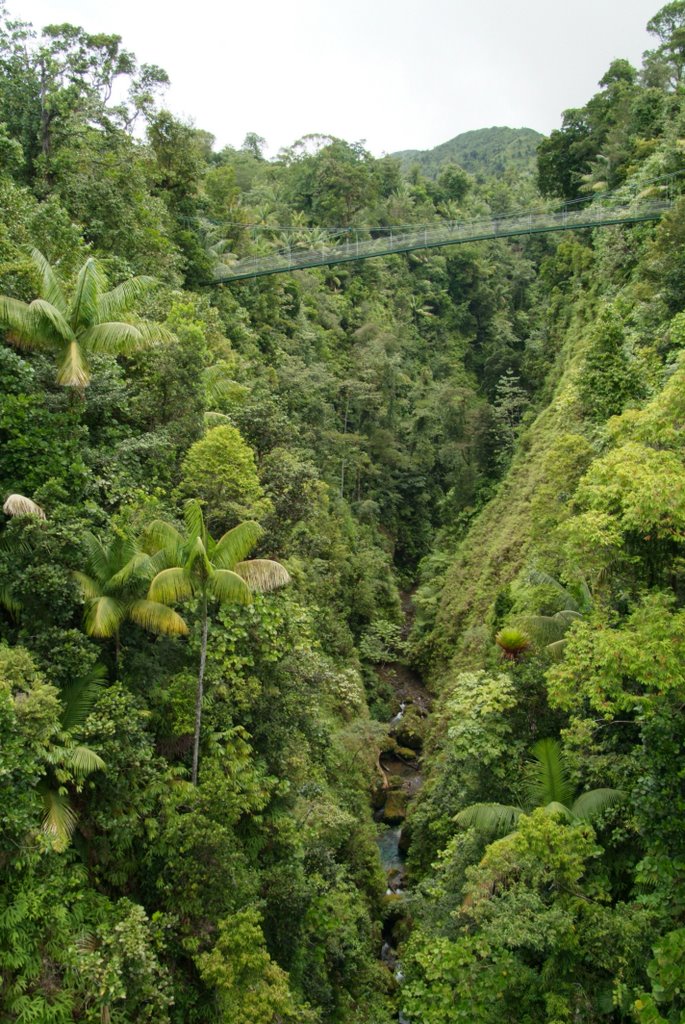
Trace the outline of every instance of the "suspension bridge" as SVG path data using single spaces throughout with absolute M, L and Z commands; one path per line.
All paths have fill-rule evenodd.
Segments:
M 270 253 L 251 256 L 218 266 L 214 272 L 213 283 L 222 283 L 290 272 L 301 269 L 334 265 L 389 255 L 482 241 L 588 228 L 595 228 L 659 220 L 673 205 L 671 198 L 637 197 L 626 201 L 625 196 L 618 200 L 615 194 L 607 193 L 605 197 L 577 205 L 569 204 L 562 209 L 553 211 L 541 210 L 506 216 L 460 222 L 448 221 L 425 227 L 358 229 L 355 235 L 347 228 L 345 240 L 335 239 L 308 248 L 291 246 Z M 364 239 L 358 236 L 366 232 L 376 236 Z

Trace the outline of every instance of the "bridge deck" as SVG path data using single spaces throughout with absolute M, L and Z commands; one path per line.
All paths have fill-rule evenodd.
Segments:
M 597 203 L 583 209 L 528 213 L 512 217 L 462 222 L 446 222 L 436 226 L 399 232 L 388 229 L 389 233 L 381 237 L 364 240 L 349 239 L 343 244 L 306 249 L 286 249 L 267 255 L 248 257 L 217 269 L 213 281 L 219 283 L 289 272 L 312 267 L 333 265 L 386 255 L 494 239 L 649 221 L 659 219 L 673 204 L 668 200 L 635 201 L 628 205 L 608 205 Z

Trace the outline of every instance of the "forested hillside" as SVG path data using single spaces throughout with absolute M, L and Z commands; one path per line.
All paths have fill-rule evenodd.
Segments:
M 269 161 L 256 134 L 234 150 L 164 109 L 165 71 L 138 62 L 120 38 L 61 24 L 37 31 L 3 11 L 0 26 L 0 606 L 0 1021 L 123 1024 L 391 1024 L 523 1024 L 683 1022 L 685 973 L 683 777 L 685 453 L 685 303 L 685 0 L 675 0 L 649 22 L 655 45 L 640 70 L 615 60 L 585 108 L 565 112 L 561 128 L 538 146 L 537 179 L 514 161 L 471 174 L 452 156 L 434 176 L 331 136 L 306 136 Z M 593 196 L 610 189 L 674 200 L 661 223 L 495 241 L 212 286 L 215 270 L 242 257 L 366 235 L 366 227 L 437 224 Z M 401 825 L 410 887 L 402 893 L 378 858 L 379 819 Z M 421 747 L 423 785 L 405 812 L 382 758 L 413 765 Z M 419 672 L 434 699 L 429 703 L 392 687 Z
M 492 127 L 466 132 L 427 151 L 409 150 L 391 154 L 399 160 L 404 171 L 410 172 L 413 166 L 418 166 L 421 173 L 432 179 L 438 176 L 443 163 L 456 163 L 471 174 L 480 178 L 492 177 L 506 172 L 535 173 L 537 149 L 544 136 L 529 128 Z

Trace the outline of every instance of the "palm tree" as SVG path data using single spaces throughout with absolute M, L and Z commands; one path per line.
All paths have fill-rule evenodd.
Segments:
M 591 821 L 607 808 L 624 798 L 621 791 L 608 788 L 590 790 L 575 797 L 568 764 L 558 741 L 551 739 L 542 739 L 536 743 L 532 750 L 533 758 L 527 765 L 525 785 L 525 806 L 516 806 L 493 803 L 477 803 L 466 808 L 457 814 L 454 820 L 465 828 L 473 827 L 480 831 L 493 834 L 506 834 L 514 830 L 520 816 L 540 807 L 550 814 L 561 814 L 568 822 Z
M 553 615 L 530 615 L 522 618 L 521 623 L 537 643 L 542 644 L 549 655 L 556 660 L 562 657 L 566 641 L 566 633 L 573 622 L 581 620 L 593 610 L 593 598 L 585 579 L 581 577 L 577 580 L 565 585 L 547 573 L 535 569 L 529 577 L 531 583 L 544 585 L 554 589 L 561 608 Z
M 154 278 L 141 276 L 131 278 L 109 291 L 106 275 L 95 257 L 89 258 L 78 273 L 73 293 L 69 299 L 53 268 L 38 250 L 32 249 L 30 255 L 41 281 L 39 297 L 28 303 L 6 296 L 0 296 L 0 326 L 4 327 L 11 343 L 21 349 L 51 352 L 57 356 L 57 384 L 80 388 L 89 384 L 90 376 L 87 358 L 89 353 L 128 354 L 153 341 L 169 339 L 170 333 L 159 325 L 144 321 L 133 323 L 120 319 L 130 308 L 135 301 L 155 284 Z
M 69 845 L 78 817 L 71 802 L 68 784 L 78 792 L 89 775 L 107 766 L 96 752 L 79 741 L 79 734 L 96 700 L 105 676 L 104 665 L 95 665 L 87 674 L 76 680 L 62 692 L 63 711 L 61 716 L 60 731 L 45 753 L 45 759 L 48 766 L 46 777 L 39 781 L 36 788 L 43 804 L 42 830 L 52 841 L 53 848 L 62 853 Z
M 86 532 L 83 539 L 86 550 L 86 572 L 76 571 L 72 574 L 79 587 L 85 603 L 84 616 L 84 627 L 87 634 L 99 638 L 114 638 L 117 663 L 119 658 L 120 640 L 120 629 L 125 621 L 131 621 L 151 632 L 168 635 L 186 635 L 188 628 L 182 617 L 165 603 L 148 599 L 144 594 L 154 570 L 149 556 L 142 552 L 130 541 L 117 536 L 107 545 L 90 532 Z
M 205 524 L 201 506 L 197 500 L 189 500 L 184 509 L 185 536 L 167 522 L 157 521 L 150 526 L 148 533 L 148 546 L 157 564 L 164 567 L 152 578 L 148 596 L 151 601 L 169 603 L 196 599 L 199 604 L 201 635 L 200 661 L 196 694 L 192 773 L 192 784 L 197 785 L 204 679 L 208 636 L 210 603 L 244 605 L 250 603 L 254 592 L 268 592 L 287 584 L 290 579 L 288 572 L 279 562 L 266 559 L 245 560 L 264 532 L 257 522 L 246 521 L 233 528 L 216 541 L 210 535 Z

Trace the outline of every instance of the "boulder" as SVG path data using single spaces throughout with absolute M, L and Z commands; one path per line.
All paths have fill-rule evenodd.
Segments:
M 412 707 L 396 725 L 393 730 L 393 734 L 396 740 L 397 744 L 400 748 L 408 748 L 415 752 L 421 751 L 423 744 L 423 737 L 425 725 L 422 719 Z
M 405 820 L 408 796 L 403 790 L 389 790 L 383 812 L 383 821 L 388 824 L 400 824 Z

